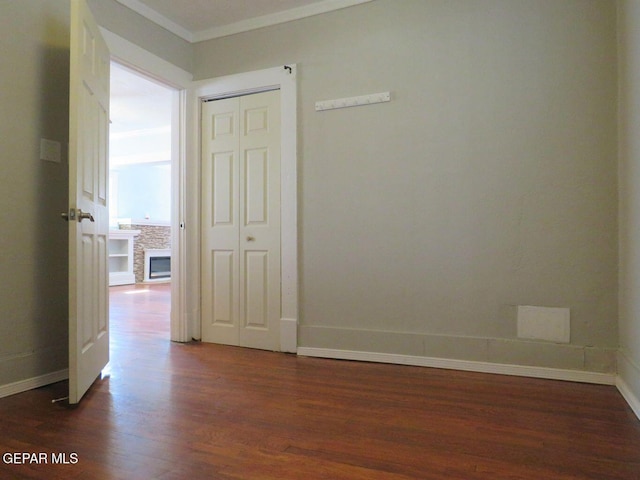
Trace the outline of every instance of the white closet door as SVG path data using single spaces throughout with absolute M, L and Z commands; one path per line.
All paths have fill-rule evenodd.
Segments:
M 279 350 L 280 295 L 281 272 L 280 265 L 280 97 L 279 90 L 251 95 L 203 103 L 202 115 L 202 341 L 273 350 Z

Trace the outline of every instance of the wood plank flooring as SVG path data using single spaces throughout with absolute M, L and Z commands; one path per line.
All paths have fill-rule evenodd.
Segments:
M 184 345 L 168 342 L 168 285 L 111 288 L 112 357 L 109 376 L 97 382 L 76 409 L 50 400 L 66 395 L 67 384 L 63 382 L 0 400 L 0 479 L 258 479 L 461 479 L 640 479 L 640 423 L 614 387 L 412 367 L 327 360 L 198 343 Z M 7 464 L 8 453 L 42 453 L 48 463 Z M 63 453 L 68 464 L 52 464 L 52 459 L 60 460 Z

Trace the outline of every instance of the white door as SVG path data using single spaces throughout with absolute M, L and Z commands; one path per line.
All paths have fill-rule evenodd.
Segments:
M 107 195 L 108 187 L 108 159 L 107 154 L 108 136 L 109 76 L 110 55 L 106 45 L 84 0 L 71 0 L 70 102 L 69 165 L 69 291 L 69 404 L 78 403 L 109 361 L 108 282 L 107 257 L 108 221 Z
M 279 324 L 281 315 L 280 296 L 281 281 L 280 250 L 280 91 L 273 91 L 207 102 L 202 107 L 202 341 L 271 350 L 280 350 Z

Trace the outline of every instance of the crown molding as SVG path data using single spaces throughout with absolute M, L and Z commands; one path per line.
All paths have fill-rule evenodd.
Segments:
M 374 0 L 324 0 L 309 5 L 248 19 L 231 24 L 200 31 L 192 32 L 174 22 L 138 0 L 117 0 L 118 2 L 190 43 L 194 43 L 213 39 L 288 22 L 370 2 Z
M 172 33 L 189 42 L 194 43 L 194 36 L 192 32 L 159 13 L 138 0 L 116 0 L 116 1 L 153 22 Z
M 266 27 L 313 16 L 369 2 L 373 0 L 326 0 L 304 6 L 253 18 L 231 24 L 213 28 L 193 33 L 194 42 L 200 42 Z

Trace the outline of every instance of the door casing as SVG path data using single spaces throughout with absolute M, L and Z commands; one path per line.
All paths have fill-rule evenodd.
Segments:
M 297 223 L 297 100 L 296 64 L 291 64 L 268 69 L 221 77 L 195 82 L 188 92 L 187 111 L 187 130 L 189 134 L 187 141 L 185 183 L 186 231 L 186 292 L 187 318 L 184 341 L 200 339 L 201 323 L 200 300 L 201 285 L 200 278 L 200 224 L 201 176 L 200 135 L 201 103 L 205 100 L 235 96 L 275 89 L 280 89 L 281 113 L 281 295 L 280 344 L 281 351 L 295 353 L 297 348 L 298 290 Z

